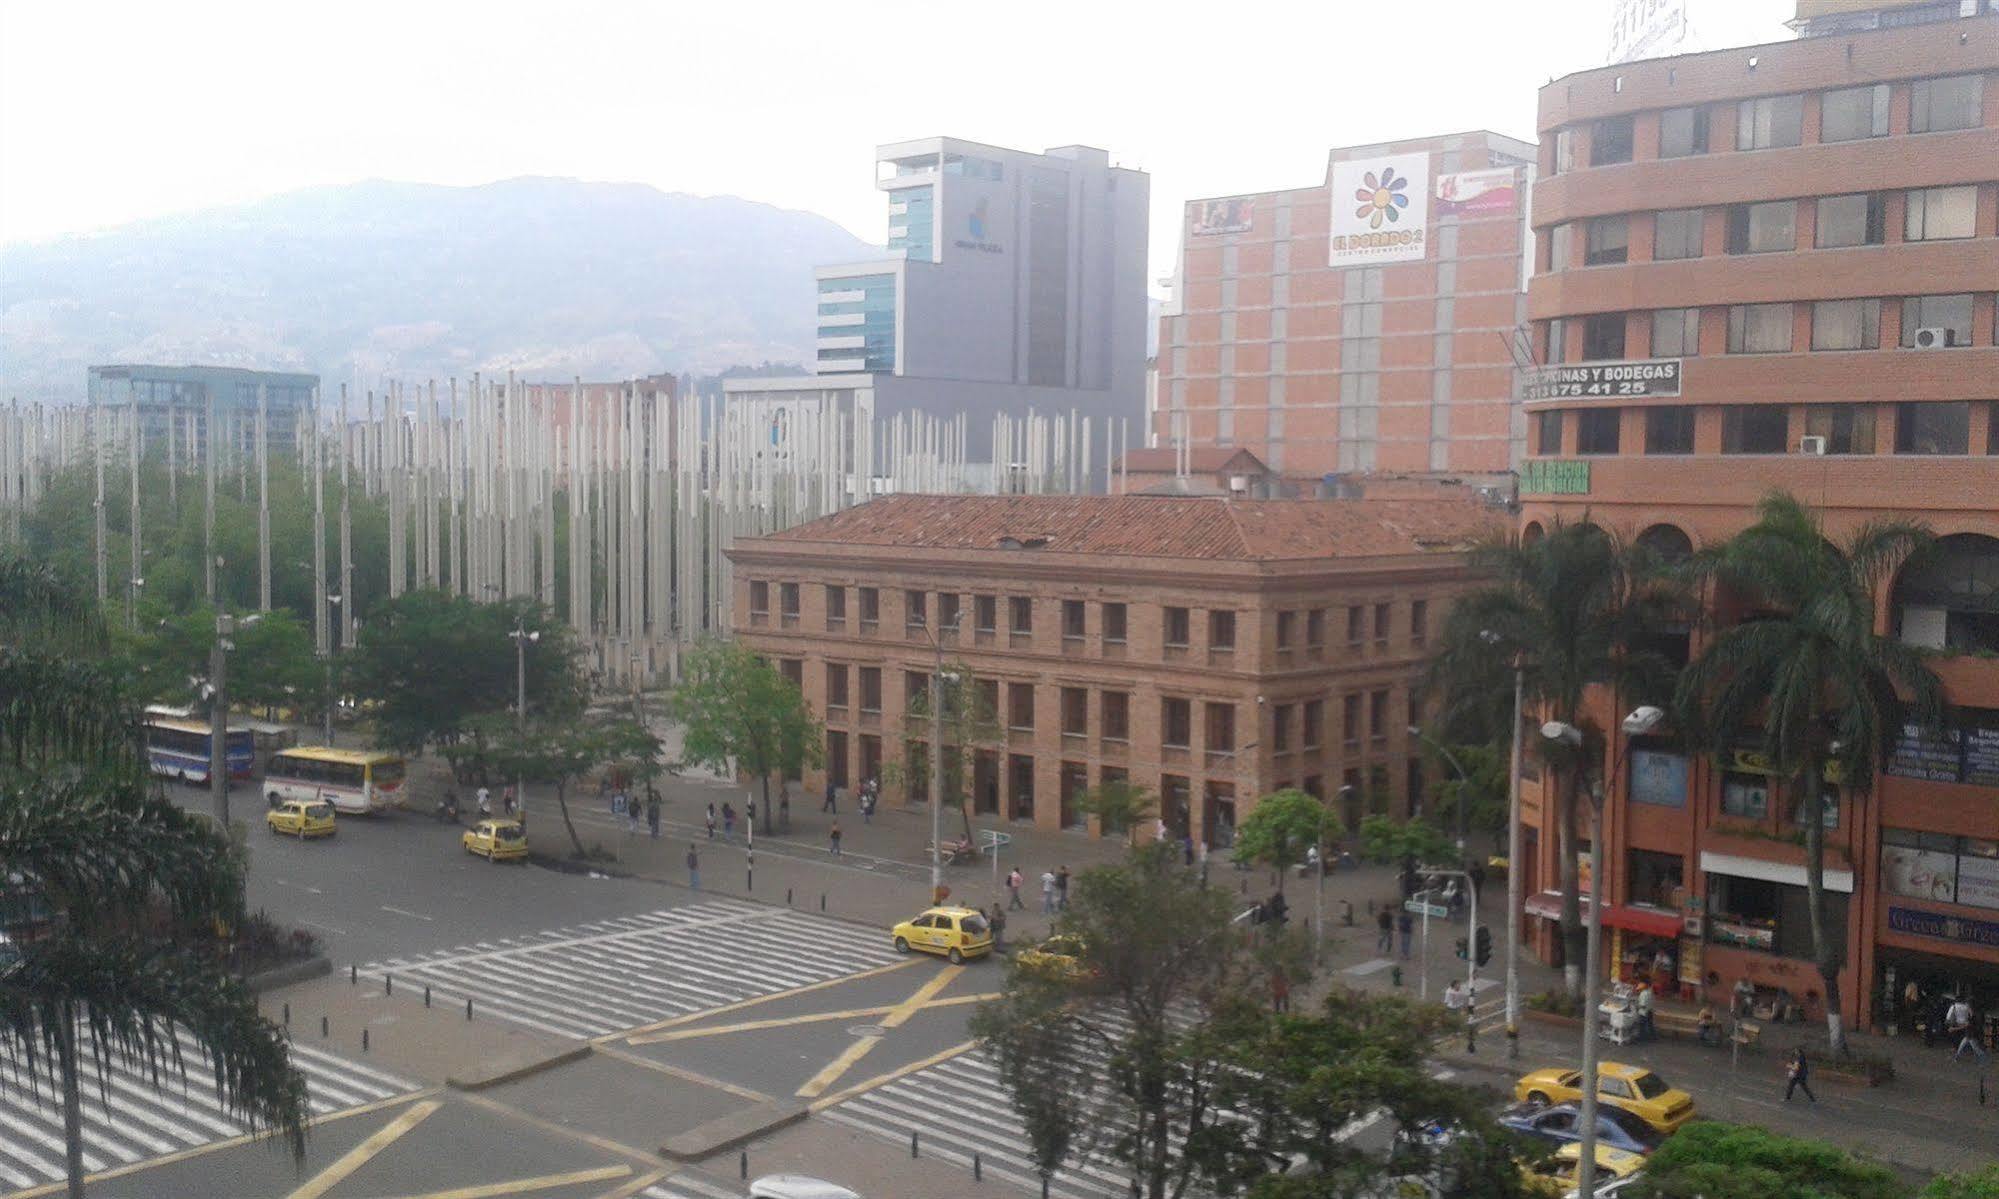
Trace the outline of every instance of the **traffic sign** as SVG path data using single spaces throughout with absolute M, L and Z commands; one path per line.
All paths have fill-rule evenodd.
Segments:
M 1405 910 L 1412 914 L 1429 916 L 1433 918 L 1446 918 L 1450 914 L 1447 906 L 1439 904 L 1431 904 L 1412 899 L 1405 901 L 1404 905 Z

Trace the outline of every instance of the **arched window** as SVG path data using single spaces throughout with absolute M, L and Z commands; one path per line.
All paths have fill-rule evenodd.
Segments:
M 1637 536 L 1637 543 L 1649 550 L 1667 564 L 1675 564 L 1684 561 L 1693 554 L 1693 542 L 1686 532 L 1671 524 L 1658 524 L 1646 528 Z
M 1941 538 L 1933 551 L 1905 570 L 1895 586 L 1893 601 L 1898 636 L 1910 644 L 1959 651 L 1999 652 L 1999 539 L 1977 534 L 1956 534 Z
M 1521 544 L 1526 545 L 1531 545 L 1538 542 L 1544 538 L 1545 531 L 1542 525 L 1537 521 L 1533 521 L 1525 525 L 1521 534 Z

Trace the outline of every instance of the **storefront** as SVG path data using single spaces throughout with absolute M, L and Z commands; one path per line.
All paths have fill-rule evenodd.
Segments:
M 1678 992 L 1682 961 L 1686 951 L 1681 943 L 1686 926 L 1681 913 L 1657 905 L 1635 904 L 1603 904 L 1600 917 L 1605 933 L 1610 980 L 1632 983 L 1647 982 L 1666 995 Z M 1528 915 L 1555 922 L 1560 919 L 1563 896 L 1559 891 L 1542 891 L 1529 898 L 1524 905 Z M 1586 918 L 1589 895 L 1582 896 Z M 1700 958 L 1697 947 L 1692 951 L 1696 962 Z
M 1703 977 L 1712 998 L 1731 991 L 1744 978 L 1756 989 L 1753 1005 L 1760 1011 L 1797 1018 L 1820 1018 L 1825 1010 L 1816 967 L 1804 866 L 1703 850 L 1699 862 L 1705 878 L 1704 913 L 1707 967 Z M 1845 928 L 1854 885 L 1853 872 L 1829 867 L 1823 873 L 1828 920 L 1833 927 Z
M 1999 1047 L 1999 843 L 1984 839 L 1884 827 L 1881 851 L 1881 911 L 1873 980 L 1876 1023 L 1885 1030 L 1917 1034 L 1933 1027 L 1952 997 L 1966 997 L 1985 1026 L 1979 1030 L 1987 1047 Z

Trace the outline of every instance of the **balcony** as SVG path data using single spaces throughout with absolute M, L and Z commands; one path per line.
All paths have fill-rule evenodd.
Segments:
M 1681 456 L 1614 456 L 1585 458 L 1589 468 L 1583 492 L 1552 496 L 1523 491 L 1521 502 L 1529 507 L 1556 504 L 1605 512 L 1624 511 L 1617 523 L 1633 532 L 1655 523 L 1676 519 L 1669 503 L 1697 503 L 1705 510 L 1736 508 L 1747 514 L 1769 490 L 1787 490 L 1825 509 L 1859 514 L 1925 512 L 1936 533 L 1947 534 L 1967 527 L 1948 514 L 1964 511 L 1969 497 L 1999 495 L 1999 456 L 1870 455 L 1866 456 L 1748 455 L 1701 454 Z M 1936 351 L 1939 357 L 1978 351 Z M 1880 433 L 1892 438 L 1892 427 Z

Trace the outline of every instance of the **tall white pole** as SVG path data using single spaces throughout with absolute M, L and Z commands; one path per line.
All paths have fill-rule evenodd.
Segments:
M 1521 860 L 1522 844 L 1520 801 L 1520 777 L 1523 749 L 1523 712 L 1524 669 L 1516 664 L 1514 672 L 1514 698 L 1508 828 L 1508 866 L 1506 922 L 1505 969 L 1506 1032 L 1509 1058 L 1517 1059 L 1519 1052 L 1519 939 L 1524 865 Z

